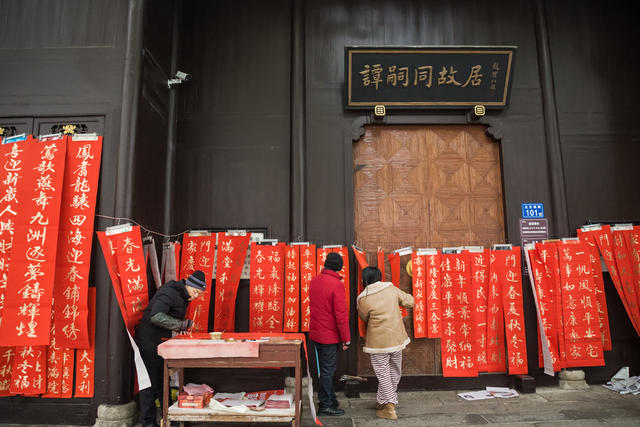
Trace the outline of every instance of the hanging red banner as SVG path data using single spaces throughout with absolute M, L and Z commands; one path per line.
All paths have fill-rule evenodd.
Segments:
M 443 377 L 469 377 L 478 375 L 477 360 L 476 338 L 474 333 L 473 322 L 471 271 L 470 258 L 468 252 L 457 254 L 442 254 L 441 275 L 441 298 L 443 335 L 441 343 Z
M 89 293 L 89 316 L 88 320 L 89 324 L 89 337 L 90 343 L 89 348 L 76 350 L 75 383 L 75 388 L 74 397 L 94 397 L 94 391 L 95 351 L 95 334 L 96 290 L 95 286 L 88 289 Z
M 345 296 L 347 312 L 348 314 L 350 311 L 350 273 L 349 266 L 348 247 L 340 247 L 338 248 L 334 248 L 332 251 L 339 254 L 343 261 L 343 267 L 338 273 L 340 276 L 344 286 L 345 290 Z
M 595 287 L 591 273 L 588 246 L 578 241 L 558 242 L 559 263 L 562 286 L 562 299 L 564 326 L 564 334 L 566 353 L 566 367 L 599 366 L 604 365 L 602 339 L 599 332 L 599 325 L 596 302 Z
M 427 296 L 426 294 L 427 338 L 438 338 L 442 337 L 442 322 L 441 299 L 440 263 L 440 255 L 437 251 L 433 250 L 433 252 L 425 255 L 426 276 Z
M 9 390 L 12 395 L 19 394 L 41 394 L 46 392 L 46 361 L 47 353 L 46 346 L 23 346 L 15 348 L 11 377 L 11 382 Z
M 526 347 L 526 338 L 523 305 L 523 295 L 521 273 L 521 248 L 514 247 L 509 251 L 496 251 L 496 266 L 495 270 L 502 285 L 502 295 L 505 330 L 505 337 L 508 353 L 509 375 L 528 374 L 528 367 Z
M 131 335 L 135 337 L 135 327 L 131 322 L 126 310 L 118 271 L 118 267 L 116 251 L 115 235 L 109 235 L 105 232 L 96 232 L 110 277 L 112 283 L 112 287 L 114 291 L 125 326 Z
M 400 276 L 400 253 L 395 253 L 393 254 L 389 254 L 388 257 L 391 271 L 392 281 L 395 287 L 399 288 Z M 400 307 L 401 312 L 403 318 L 408 315 L 408 311 L 404 307 Z
M 300 245 L 290 245 L 285 247 L 286 258 L 285 281 L 285 296 L 284 319 L 284 332 L 298 332 L 299 328 L 298 322 L 300 302 L 299 304 L 300 264 Z
M 251 246 L 250 281 L 250 332 L 282 332 L 284 283 L 284 245 L 260 245 L 254 242 Z
M 333 251 L 332 248 L 317 248 L 317 250 L 316 275 L 320 274 L 322 270 L 324 267 L 324 263 L 328 254 L 329 253 Z
M 309 329 L 310 314 L 309 303 L 309 290 L 310 282 L 316 274 L 316 246 L 312 244 L 308 244 L 300 247 L 300 296 L 301 306 L 300 311 L 301 331 L 308 331 Z
M 609 323 L 608 316 L 608 312 L 604 288 L 604 284 L 600 259 L 600 254 L 594 233 L 585 233 L 580 228 L 577 231 L 579 239 L 589 247 L 589 253 L 590 265 L 595 287 L 597 309 L 599 321 L 599 327 L 601 335 L 603 338 L 603 349 L 606 351 L 612 350 L 612 346 Z
M 636 327 L 640 329 L 640 306 L 638 300 L 640 291 L 637 287 L 636 281 L 634 277 L 634 270 L 632 264 L 632 255 L 630 237 L 632 230 L 632 226 L 612 226 L 614 247 L 613 248 L 622 291 L 624 294 L 630 309 L 633 315 Z
M 18 183 L 22 180 L 23 174 L 25 156 L 24 155 L 24 145 L 34 142 L 29 140 L 6 144 L 0 144 L 0 161 L 5 172 L 2 173 L 0 183 L 0 194 L 2 197 L 0 200 L 0 320 L 4 308 L 5 294 L 9 269 L 9 264 L 12 248 L 15 230 L 16 218 L 19 207 L 17 196 Z
M 147 278 L 143 252 L 140 228 L 139 226 L 132 226 L 129 231 L 122 232 L 115 235 L 115 246 L 117 263 L 125 309 L 131 325 L 135 328 L 142 317 L 143 311 L 149 303 L 148 296 Z
M 413 320 L 414 338 L 425 338 L 427 333 L 426 304 L 425 288 L 426 276 L 426 272 L 427 268 L 425 264 L 425 257 L 417 254 L 417 252 L 413 252 L 411 259 L 412 284 L 415 303 L 413 310 Z
M 377 259 L 378 269 L 381 271 L 382 281 L 386 281 L 385 268 L 384 250 L 382 248 L 378 248 L 377 255 Z
M 243 236 L 227 235 L 227 233 L 222 232 L 218 234 L 218 250 L 216 272 L 216 280 L 215 303 L 214 330 L 218 331 L 235 332 L 235 307 L 238 287 L 250 240 L 252 234 L 248 233 Z M 208 319 L 208 314 L 209 298 L 206 301 L 207 306 L 205 311 L 206 315 L 205 319 Z M 203 331 L 207 331 L 207 326 L 205 322 Z
M 505 349 L 505 343 L 503 310 L 502 285 L 498 275 L 499 267 L 499 261 L 495 255 L 501 251 L 490 251 L 489 284 L 489 292 L 487 298 L 488 309 L 487 314 L 487 357 L 486 372 L 502 372 L 506 370 Z
M 560 370 L 560 358 L 558 348 L 558 341 L 555 308 L 555 291 L 554 287 L 550 285 L 542 258 L 534 245 L 528 252 L 529 261 L 530 277 L 533 281 L 535 292 L 534 297 L 536 301 L 538 320 L 538 330 L 540 339 L 539 346 L 539 362 L 541 367 L 548 368 L 549 373 Z M 551 367 L 545 367 L 543 353 L 548 351 Z
M 46 393 L 42 394 L 41 397 L 46 398 L 59 398 L 61 395 L 61 382 L 62 360 L 62 350 L 57 343 L 57 336 L 55 323 L 52 323 L 51 330 L 51 343 L 47 346 L 46 383 Z
M 610 226 L 606 225 L 599 228 L 589 230 L 588 233 L 593 234 L 603 259 L 606 265 L 615 288 L 624 306 L 628 316 L 636 331 L 640 336 L 640 319 L 637 318 L 635 312 L 627 300 L 621 281 L 614 251 L 613 243 L 614 241 L 612 232 Z
M 20 207 L 15 218 L 15 230 L 11 261 L 8 274 L 3 317 L 0 327 L 0 337 L 6 346 L 45 346 L 49 344 L 56 251 L 65 156 L 65 139 L 47 142 L 36 142 L 25 145 L 23 153 L 24 158 L 23 179 L 18 182 L 16 198 L 20 201 Z
M 487 365 L 487 315 L 489 284 L 489 270 L 490 252 L 487 248 L 480 251 L 469 252 L 471 264 L 472 291 L 473 297 L 473 316 L 476 338 L 478 359 L 477 360 L 479 372 L 485 370 Z
M 560 274 L 558 251 L 556 242 L 547 242 L 545 243 L 535 243 L 536 250 L 544 266 L 546 275 L 545 280 L 550 301 L 552 305 L 550 315 L 549 315 L 552 320 L 552 329 L 554 332 L 552 336 L 557 344 L 559 361 L 558 362 L 559 368 L 566 368 L 566 355 L 564 333 L 564 325 L 562 301 L 562 286 Z
M 364 289 L 362 278 L 362 270 L 368 266 L 365 252 L 354 245 L 352 245 L 353 251 L 358 264 L 357 269 L 357 282 L 358 296 Z M 363 320 L 358 317 L 358 324 L 359 336 L 364 338 L 366 334 L 366 324 Z
M 182 248 L 183 247 L 179 279 L 186 279 L 197 270 L 203 271 L 207 285 L 206 290 L 197 298 L 189 303 L 186 316 L 193 321 L 192 332 L 208 332 L 208 327 L 209 313 L 211 294 L 211 286 L 214 263 L 216 237 L 216 233 L 206 233 L 193 232 L 183 234 Z M 218 299 L 216 295 L 216 310 L 223 306 L 222 299 L 219 306 L 217 303 Z M 224 298 L 224 291 L 221 296 Z
M 60 398 L 72 398 L 73 390 L 73 382 L 74 378 L 73 374 L 74 368 L 74 349 L 63 349 L 62 354 L 61 393 Z
M 89 347 L 88 328 L 88 282 L 98 181 L 101 155 L 102 137 L 97 137 L 96 141 L 78 141 L 71 139 L 67 141 L 65 172 L 63 184 L 56 264 L 54 292 L 54 322 L 58 331 L 57 343 L 60 347 L 73 348 L 85 348 Z
M 12 366 L 15 353 L 15 347 L 0 347 L 0 397 L 5 396 L 11 395 L 10 391 Z

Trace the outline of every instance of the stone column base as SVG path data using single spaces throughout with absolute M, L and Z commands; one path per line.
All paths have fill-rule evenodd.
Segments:
M 559 388 L 562 390 L 580 390 L 589 389 L 589 385 L 585 382 L 585 375 L 584 371 L 580 370 L 568 370 L 562 369 L 559 374 Z
M 97 417 L 94 427 L 131 427 L 138 422 L 138 416 L 137 405 L 135 401 L 131 401 L 127 403 L 119 405 L 111 405 L 103 404 L 98 406 Z

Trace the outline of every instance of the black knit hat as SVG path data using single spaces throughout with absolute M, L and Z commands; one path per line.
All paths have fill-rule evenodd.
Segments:
M 204 292 L 206 288 L 205 276 L 203 272 L 199 270 L 195 270 L 185 281 L 185 285 L 190 286 L 194 288 Z
M 337 272 L 341 270 L 343 266 L 343 260 L 341 256 L 337 253 L 335 252 L 330 252 L 325 259 L 324 268 L 326 268 Z

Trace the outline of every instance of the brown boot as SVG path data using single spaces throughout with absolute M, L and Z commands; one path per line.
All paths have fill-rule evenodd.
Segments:
M 393 420 L 397 419 L 398 417 L 395 410 L 395 405 L 392 403 L 387 403 L 380 409 L 376 410 L 376 416 L 380 418 L 386 419 Z
M 384 408 L 385 405 L 381 403 L 377 402 L 375 404 L 375 408 L 376 410 L 380 410 Z

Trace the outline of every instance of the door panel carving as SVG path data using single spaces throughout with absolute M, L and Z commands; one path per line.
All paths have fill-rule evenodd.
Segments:
M 442 248 L 447 246 L 474 245 L 486 246 L 504 241 L 504 218 L 499 145 L 486 136 L 484 126 L 462 125 L 410 126 L 367 126 L 363 138 L 354 145 L 354 184 L 355 236 L 357 243 L 366 250 L 369 264 L 376 265 L 376 252 L 379 245 L 388 252 L 405 246 Z M 403 354 L 403 373 L 408 375 L 425 374 L 441 374 L 440 348 L 439 339 L 413 339 Z M 406 256 L 401 259 L 400 288 L 411 293 L 411 279 L 404 268 L 410 257 Z M 373 375 L 369 357 L 359 352 L 358 375 Z M 409 336 L 413 337 L 411 312 L 404 320 Z M 386 261 L 386 280 L 391 281 L 389 265 Z

